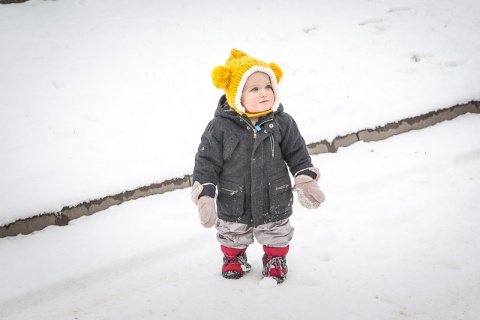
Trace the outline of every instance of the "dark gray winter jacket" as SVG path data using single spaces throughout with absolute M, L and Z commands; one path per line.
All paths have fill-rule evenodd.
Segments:
M 217 204 L 217 215 L 222 220 L 247 224 L 259 225 L 288 218 L 292 213 L 293 194 L 288 168 L 293 176 L 300 171 L 313 166 L 304 141 L 293 118 L 283 111 L 283 105 L 279 106 L 278 110 L 265 116 L 260 126 L 261 130 L 257 131 L 245 115 L 241 116 L 227 104 L 225 96 L 221 96 L 214 119 L 210 121 L 201 138 L 201 142 L 196 155 L 193 179 L 204 185 L 204 190 L 201 195 L 215 196 L 215 185 L 218 189 Z

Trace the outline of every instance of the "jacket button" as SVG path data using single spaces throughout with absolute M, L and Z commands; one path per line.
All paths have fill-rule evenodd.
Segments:
M 269 128 L 273 128 L 274 126 L 275 125 L 271 124 L 270 123 Z

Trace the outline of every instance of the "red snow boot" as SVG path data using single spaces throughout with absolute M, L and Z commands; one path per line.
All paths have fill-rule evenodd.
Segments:
M 247 261 L 246 248 L 242 249 L 231 248 L 221 245 L 221 251 L 224 253 L 222 271 L 222 277 L 229 279 L 238 279 L 242 277 L 246 272 L 250 271 L 251 265 Z
M 273 247 L 263 246 L 265 253 L 262 260 L 263 262 L 263 275 L 266 277 L 270 277 L 274 278 L 277 282 L 279 284 L 285 281 L 288 270 L 286 262 L 286 255 L 289 250 L 289 246 L 278 248 Z

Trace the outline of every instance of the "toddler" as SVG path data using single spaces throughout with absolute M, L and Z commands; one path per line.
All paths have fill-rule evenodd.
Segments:
M 201 223 L 205 228 L 216 226 L 217 236 L 223 256 L 222 276 L 229 279 L 238 279 L 252 268 L 247 261 L 246 248 L 256 240 L 263 246 L 263 275 L 275 279 L 279 284 L 285 280 L 288 271 L 286 257 L 294 230 L 288 218 L 292 215 L 293 190 L 297 191 L 299 204 L 309 209 L 318 208 L 325 198 L 317 183 L 320 176 L 318 168 L 314 167 L 303 139 L 293 118 L 283 111 L 283 106 L 280 102 L 279 82 L 283 74 L 281 68 L 274 63 L 266 63 L 233 48 L 226 64 L 213 68 L 212 79 L 215 86 L 225 91 L 218 103 L 214 116 L 205 129 L 196 155 L 191 196 L 198 209 Z M 289 171 L 294 178 L 294 188 L 292 188 Z

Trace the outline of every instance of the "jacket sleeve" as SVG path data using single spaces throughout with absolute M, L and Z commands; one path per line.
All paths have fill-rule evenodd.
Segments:
M 295 176 L 300 173 L 307 172 L 305 169 L 313 167 L 312 161 L 307 149 L 306 144 L 302 136 L 294 119 L 288 113 L 282 113 L 280 119 L 281 123 L 280 128 L 280 132 L 282 139 L 280 145 L 283 157 L 289 168 L 292 175 Z
M 214 119 L 207 125 L 207 127 L 202 135 L 199 147 L 195 157 L 195 163 L 193 175 L 193 182 L 197 181 L 205 187 L 199 197 L 207 195 L 213 198 L 216 192 L 216 186 L 218 185 L 219 177 L 223 164 L 223 147 L 222 140 L 215 131 Z

